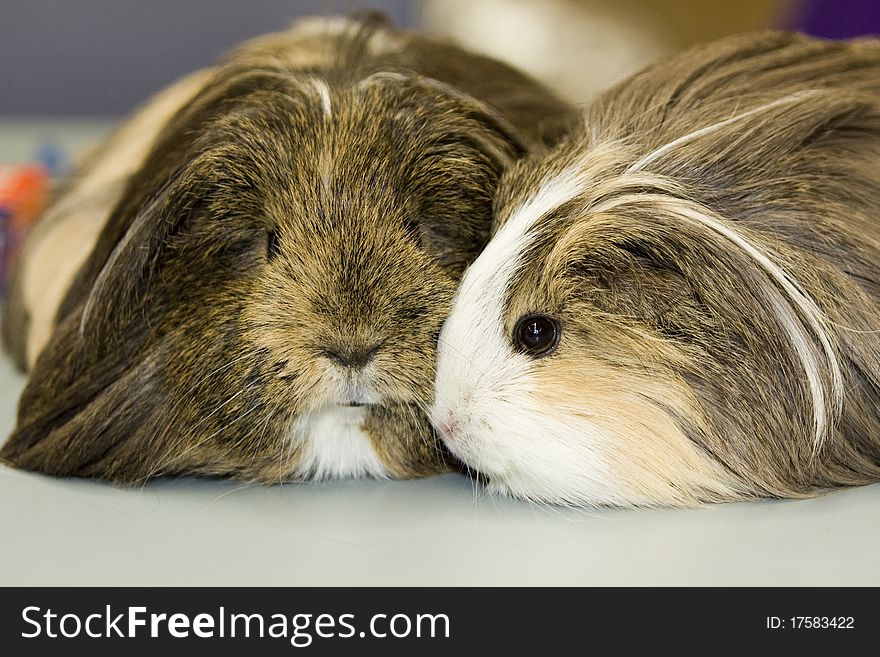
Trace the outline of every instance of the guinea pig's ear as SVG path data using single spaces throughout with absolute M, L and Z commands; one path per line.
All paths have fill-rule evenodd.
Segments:
M 147 301 L 147 288 L 161 261 L 161 245 L 179 217 L 167 211 L 175 196 L 164 190 L 128 222 L 128 227 L 106 258 L 98 247 L 87 264 L 102 263 L 90 285 L 87 266 L 80 272 L 78 281 L 65 300 L 69 307 L 61 314 L 51 339 L 35 363 L 19 402 L 17 426 L 0 452 L 0 458 L 16 466 L 57 475 L 96 476 L 130 482 L 146 477 L 157 458 L 151 436 L 158 428 L 154 415 L 165 404 L 158 381 L 162 352 L 162 338 L 150 334 L 161 319 Z M 122 223 L 123 218 L 116 216 L 112 219 Z
M 479 150 L 487 155 L 500 170 L 504 170 L 515 160 L 527 154 L 542 149 L 541 143 L 529 137 L 515 126 L 505 115 L 485 102 L 457 88 L 436 79 L 420 76 L 418 83 L 445 96 L 456 100 L 460 107 L 456 109 L 487 130 L 486 134 L 475 133 L 471 136 Z M 504 141 L 504 147 L 500 148 L 496 140 L 487 139 L 487 134 L 500 136 Z
M 209 123 L 257 90 L 269 91 L 287 90 L 291 84 L 289 78 L 276 71 L 238 71 L 231 65 L 205 87 L 189 105 L 169 121 L 142 167 L 129 181 L 121 201 L 113 211 L 100 235 L 93 251 L 75 278 L 60 306 L 56 320 L 60 322 L 83 302 L 87 305 L 81 321 L 83 337 L 105 336 L 107 329 L 123 327 L 137 307 L 136 303 L 160 263 L 159 253 L 169 235 L 190 219 L 197 210 L 206 180 L 200 180 L 216 169 L 215 163 L 198 161 L 198 152 L 206 147 L 205 138 Z M 92 312 L 99 306 L 101 313 Z
M 116 348 L 121 339 L 130 344 L 136 333 L 132 329 L 132 324 L 149 316 L 144 307 L 145 295 L 162 262 L 162 252 L 169 236 L 193 214 L 195 201 L 187 199 L 186 191 L 180 190 L 187 185 L 178 180 L 173 185 L 169 183 L 141 209 L 129 217 L 117 216 L 127 210 L 124 206 L 111 216 L 110 223 L 117 222 L 126 226 L 117 239 L 111 225 L 102 234 L 94 251 L 75 279 L 62 304 L 58 318 L 61 322 L 74 311 L 78 311 L 80 339 L 84 349 L 94 350 L 96 356 Z

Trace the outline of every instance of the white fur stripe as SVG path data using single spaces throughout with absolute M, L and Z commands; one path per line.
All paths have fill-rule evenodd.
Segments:
M 323 79 L 315 77 L 310 77 L 309 81 L 321 100 L 323 112 L 325 120 L 330 118 L 332 115 L 332 110 L 330 92 L 328 84 Z
M 391 71 L 381 71 L 372 74 L 358 82 L 356 87 L 359 91 L 375 85 L 384 84 L 395 84 L 409 80 L 405 75 Z
M 820 93 L 818 90 L 806 90 L 791 94 L 782 98 L 741 113 L 729 118 L 694 131 L 676 139 L 655 150 L 641 158 L 629 167 L 624 173 L 628 174 L 640 171 L 667 153 L 682 145 L 714 132 L 726 126 L 757 114 L 782 106 L 798 102 Z
M 490 284 L 498 288 L 499 296 L 487 295 L 500 303 L 493 316 L 500 317 L 502 312 L 501 300 L 505 297 L 503 293 L 518 265 L 521 255 L 529 242 L 528 231 L 540 220 L 552 211 L 586 192 L 591 182 L 584 173 L 584 162 L 579 159 L 561 173 L 545 181 L 531 197 L 517 209 L 492 238 L 481 255 L 467 271 L 460 290 L 475 284 L 482 286 Z M 591 153 L 591 157 L 596 157 L 595 153 Z

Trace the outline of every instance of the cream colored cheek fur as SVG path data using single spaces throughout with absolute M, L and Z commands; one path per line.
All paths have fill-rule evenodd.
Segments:
M 558 501 L 593 504 L 693 506 L 707 500 L 720 501 L 734 497 L 735 485 L 725 470 L 701 451 L 683 432 L 674 420 L 673 414 L 700 423 L 693 398 L 684 383 L 657 374 L 647 377 L 624 375 L 618 370 L 587 362 L 548 361 L 530 377 L 537 393 L 534 412 L 544 417 L 557 417 L 549 439 L 572 445 L 580 442 L 579 449 L 597 450 L 612 475 L 616 490 L 593 495 L 591 482 L 575 478 L 557 480 Z
M 451 452 L 469 466 L 488 476 L 490 490 L 535 500 L 561 503 L 588 504 L 621 497 L 620 485 L 596 446 L 602 439 L 599 428 L 584 420 L 572 426 L 559 412 L 548 413 L 541 400 L 533 395 L 535 389 L 524 363 L 518 363 L 495 376 L 483 376 L 464 362 L 455 359 L 440 374 L 443 392 L 438 395 L 433 418 L 454 427 L 453 435 L 445 441 Z M 471 386 L 462 380 L 451 386 L 449 369 L 454 369 L 477 383 Z
M 456 457 L 489 477 L 489 489 L 536 501 L 574 505 L 650 505 L 693 506 L 705 500 L 722 500 L 734 497 L 734 485 L 724 470 L 702 453 L 659 406 L 666 406 L 684 417 L 694 418 L 693 405 L 684 386 L 663 378 L 642 379 L 589 363 L 567 363 L 561 360 L 537 364 L 500 341 L 498 332 L 487 339 L 471 334 L 468 352 L 457 352 L 463 343 L 450 344 L 439 361 L 437 398 L 432 416 L 435 422 L 454 426 L 454 434 L 446 443 Z M 507 362 L 504 367 L 481 371 L 475 355 L 492 353 Z

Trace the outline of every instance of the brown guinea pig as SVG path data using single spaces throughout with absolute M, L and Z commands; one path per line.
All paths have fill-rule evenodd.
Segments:
M 708 44 L 660 62 L 606 93 L 587 110 L 582 132 L 547 155 L 527 158 L 507 170 L 498 191 L 497 222 L 492 240 L 466 272 L 440 339 L 433 419 L 452 453 L 487 479 L 490 489 L 537 501 L 576 505 L 687 505 L 759 497 L 800 497 L 880 479 L 880 41 L 830 42 L 788 34 L 759 33 Z
M 265 482 L 351 476 L 414 477 L 449 468 L 424 412 L 431 400 L 436 340 L 461 272 L 489 238 L 493 194 L 502 171 L 517 158 L 560 138 L 576 115 L 541 86 L 502 64 L 423 37 L 399 32 L 375 16 L 360 20 L 305 20 L 287 32 L 261 37 L 242 46 L 215 67 L 186 78 L 155 98 L 109 139 L 65 189 L 34 232 L 18 268 L 5 326 L 6 342 L 20 363 L 33 368 L 19 404 L 18 422 L 0 457 L 12 465 L 58 475 L 92 476 L 130 483 L 165 474 L 224 475 Z

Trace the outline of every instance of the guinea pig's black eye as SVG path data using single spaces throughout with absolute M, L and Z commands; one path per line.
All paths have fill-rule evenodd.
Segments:
M 277 256 L 280 250 L 278 234 L 276 229 L 270 229 L 267 233 L 267 259 L 271 261 Z
M 545 315 L 535 314 L 522 317 L 515 326 L 513 334 L 513 340 L 516 347 L 525 353 L 533 357 L 539 357 L 551 354 L 558 344 L 561 332 L 561 328 L 558 321 Z

